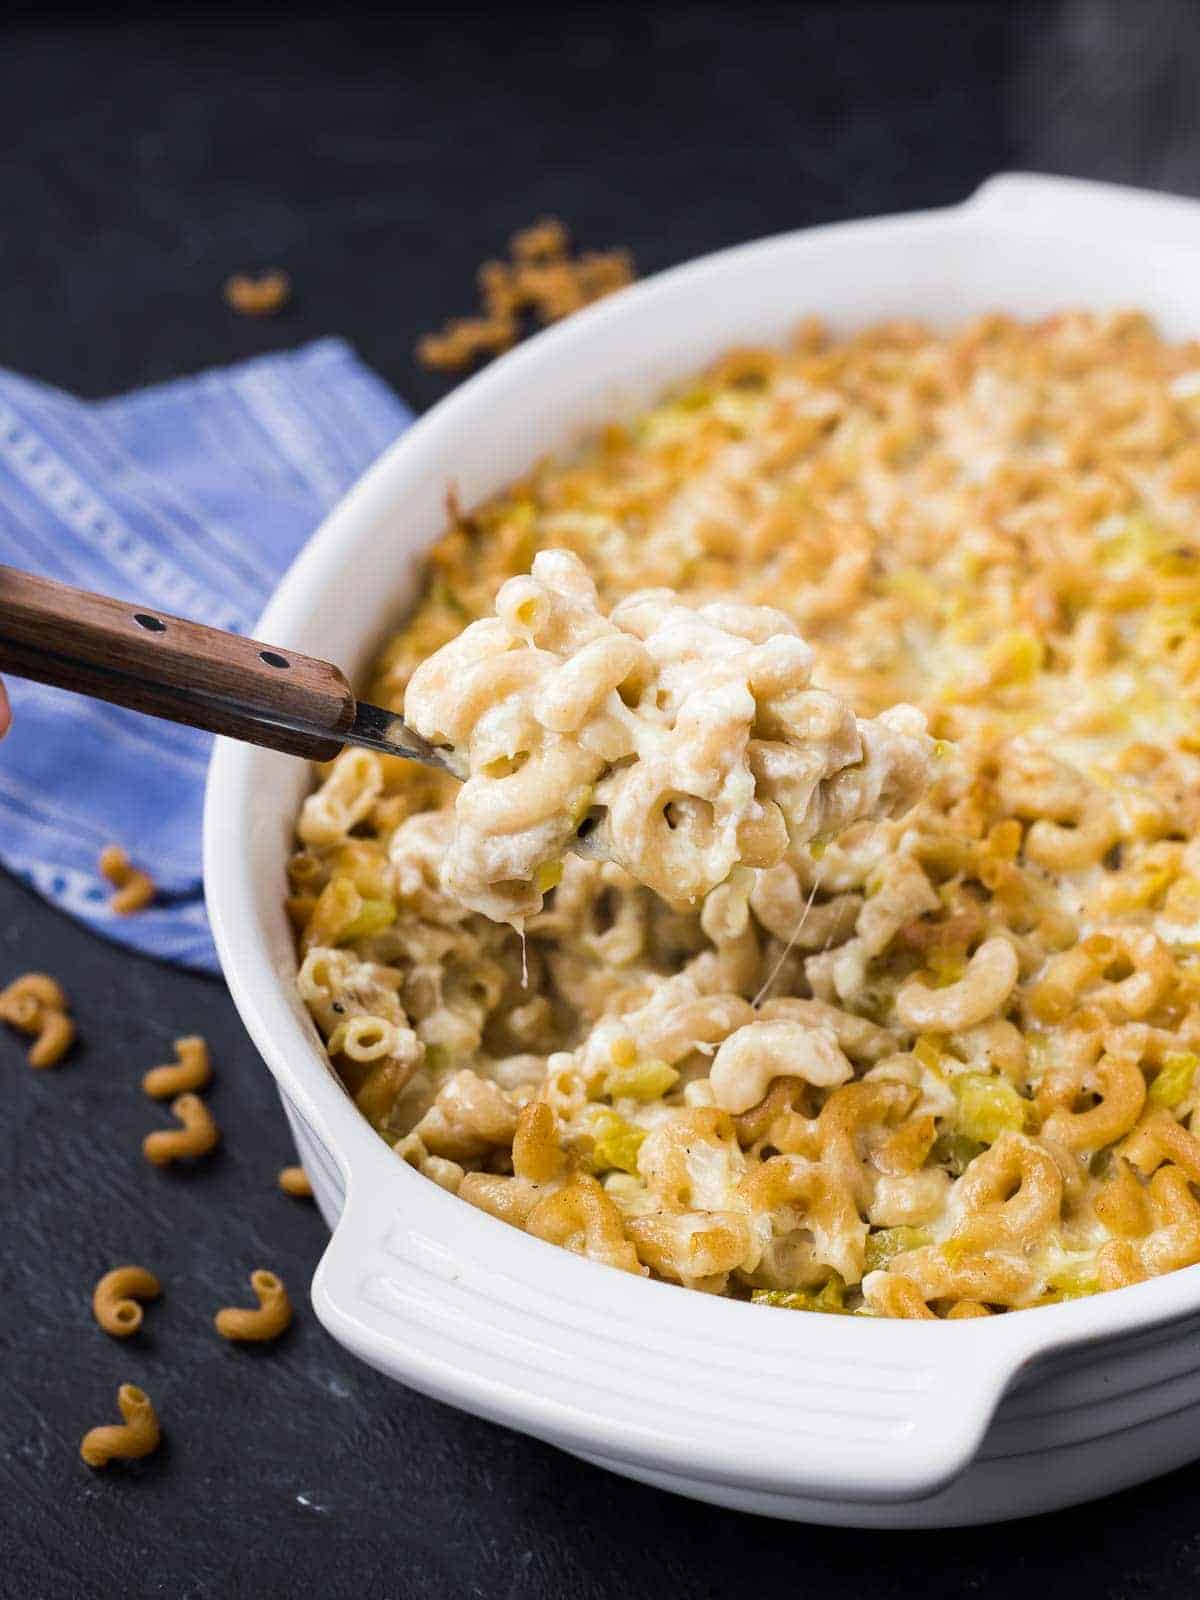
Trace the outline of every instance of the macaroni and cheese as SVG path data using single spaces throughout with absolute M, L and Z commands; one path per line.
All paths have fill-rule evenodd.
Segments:
M 673 841 L 609 845 L 613 860 L 568 853 L 523 908 L 524 936 L 467 908 L 440 870 L 458 856 L 452 779 L 356 749 L 333 762 L 301 816 L 289 905 L 301 943 L 300 989 L 347 1089 L 380 1134 L 423 1174 L 515 1227 L 620 1269 L 780 1308 L 923 1318 L 980 1316 L 1086 1295 L 1200 1261 L 1200 788 L 1200 343 L 1167 345 L 1139 315 L 1067 313 L 1030 325 L 991 315 L 946 336 L 903 322 L 836 339 L 807 323 L 784 351 L 739 350 L 565 463 L 549 462 L 479 509 L 452 512 L 420 602 L 379 663 L 371 697 L 398 710 L 430 687 L 426 661 L 463 633 L 492 640 L 501 625 L 538 661 L 521 608 L 548 571 L 563 578 L 594 622 L 579 651 L 549 647 L 548 714 L 525 763 L 561 758 L 568 816 L 600 802 L 607 746 L 576 773 L 572 662 L 595 641 L 622 659 L 596 675 L 613 694 L 675 604 L 659 597 L 636 629 L 637 591 L 668 589 L 722 632 L 749 607 L 771 606 L 813 646 L 812 678 L 868 719 L 911 701 L 947 747 L 925 795 L 906 816 L 794 834 L 768 866 L 733 865 L 730 847 L 681 881 Z M 484 714 L 454 734 L 454 682 L 429 698 L 431 723 L 494 760 Z M 644 824 L 675 801 L 656 779 L 638 810 Z M 522 861 L 536 871 L 563 842 L 548 834 Z

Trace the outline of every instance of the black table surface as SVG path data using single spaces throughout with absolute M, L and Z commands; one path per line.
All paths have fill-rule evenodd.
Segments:
M 472 271 L 517 227 L 548 211 L 566 217 L 584 246 L 628 245 L 647 272 L 733 241 L 824 220 L 954 202 L 1000 168 L 1055 170 L 1200 193 L 1200 15 L 1170 0 L 1077 0 L 1047 6 L 865 5 L 504 8 L 397 16 L 131 11 L 101 22 L 89 14 L 11 17 L 0 31 L 0 364 L 94 396 L 331 333 L 342 334 L 419 409 L 450 387 L 415 366 L 418 334 L 472 304 Z M 484 1600 L 757 1595 L 1007 1595 L 1061 1583 L 1092 1596 L 1193 1594 L 1200 1578 L 1200 1466 L 1087 1507 L 1005 1528 L 902 1535 L 817 1529 L 742 1517 L 641 1488 L 411 1393 L 360 1365 L 322 1333 L 305 1298 L 326 1234 L 312 1204 L 285 1199 L 273 1182 L 291 1147 L 274 1091 L 220 983 L 123 954 L 0 878 L 0 979 L 33 966 L 60 974 L 73 994 L 84 1043 L 58 1072 L 29 1072 L 17 1037 L 0 1035 L 6 1106 L 0 1126 L 0 1593 L 5 1596 L 338 1597 L 482 1596 Z M 227 1135 L 220 1153 L 194 1173 L 152 1171 L 138 1154 L 143 1133 L 163 1120 L 138 1089 L 139 1074 L 191 1030 L 207 1035 L 218 1073 L 210 1102 Z M 80 1433 L 110 1416 L 119 1381 L 145 1384 L 168 1430 L 163 1448 L 139 1466 L 93 1475 L 77 1458 Z M 298 1321 L 281 1343 L 264 1351 L 226 1346 L 208 1324 L 258 1264 L 273 1266 L 296 1292 Z M 136 1341 L 115 1343 L 92 1325 L 88 1297 L 98 1273 L 125 1259 L 153 1264 L 167 1288 Z M 294 276 L 295 301 L 274 321 L 236 319 L 220 300 L 227 272 L 280 264 Z

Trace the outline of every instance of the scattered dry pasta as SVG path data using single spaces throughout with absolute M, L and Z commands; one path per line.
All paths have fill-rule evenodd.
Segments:
M 286 272 L 276 269 L 255 276 L 243 273 L 235 274 L 228 278 L 224 287 L 224 297 L 227 304 L 240 315 L 259 317 L 273 316 L 285 307 L 291 296 L 291 280 Z
M 957 1319 L 1073 1299 L 1200 1261 L 1200 342 L 1169 345 L 1138 314 L 1068 312 L 1031 324 L 989 315 L 948 334 L 897 321 L 834 340 L 806 322 L 785 349 L 735 349 L 642 414 L 612 424 L 573 460 L 545 463 L 483 506 L 451 512 L 419 601 L 378 662 L 370 698 L 400 711 L 413 676 L 551 549 L 579 558 L 608 617 L 646 587 L 675 590 L 690 608 L 772 606 L 813 646 L 812 677 L 866 718 L 911 701 L 945 745 L 927 793 L 907 816 L 789 843 L 775 864 L 735 871 L 690 906 L 668 903 L 615 862 L 565 855 L 518 934 L 467 910 L 442 879 L 455 828 L 453 781 L 360 751 L 338 758 L 306 805 L 289 873 L 302 954 L 299 987 L 348 1090 L 377 1131 L 420 1173 L 505 1222 L 624 1269 L 762 1305 L 814 1312 Z M 492 271 L 485 288 L 495 314 L 512 300 L 511 272 Z M 521 249 L 551 261 L 562 246 L 551 233 Z
M 311 1183 L 303 1167 L 298 1165 L 291 1165 L 280 1169 L 277 1179 L 279 1189 L 284 1193 L 295 1198 L 312 1198 L 313 1192 Z
M 94 1289 L 92 1303 L 95 1319 L 104 1331 L 115 1337 L 127 1337 L 138 1331 L 142 1324 L 144 1312 L 139 1300 L 159 1297 L 161 1286 L 156 1276 L 147 1269 L 132 1265 L 112 1269 L 101 1277 Z
M 187 1036 L 174 1041 L 177 1063 L 154 1067 L 143 1074 L 142 1085 L 144 1092 L 152 1098 L 162 1099 L 201 1089 L 211 1081 L 212 1074 L 206 1042 L 201 1036 Z
M 510 348 L 520 336 L 522 314 L 531 312 L 542 324 L 560 320 L 634 280 L 633 260 L 626 251 L 586 252 L 572 257 L 568 232 L 560 221 L 548 217 L 517 233 L 510 242 L 510 261 L 486 261 L 478 272 L 478 287 L 484 315 L 450 321 L 440 333 L 423 336 L 417 347 L 418 360 L 430 369 L 454 372 Z
M 110 908 L 118 915 L 130 915 L 146 908 L 153 900 L 157 891 L 154 881 L 145 871 L 133 867 L 124 848 L 115 843 L 106 846 L 100 855 L 98 865 L 101 873 L 114 887 L 116 892 L 109 899 Z
M 417 357 L 423 365 L 432 370 L 450 372 L 461 371 L 481 358 L 495 356 L 512 347 L 519 335 L 515 322 L 507 317 L 489 316 L 471 318 L 451 319 L 440 333 L 424 335 L 417 345 Z
M 114 1459 L 137 1459 L 152 1453 L 160 1442 L 161 1430 L 153 1404 L 143 1390 L 127 1382 L 118 1389 L 117 1401 L 124 1423 L 93 1427 L 83 1438 L 80 1448 L 81 1457 L 87 1465 L 98 1469 Z
M 178 1160 L 198 1158 L 212 1151 L 220 1140 L 220 1131 L 206 1105 L 195 1093 L 185 1093 L 173 1100 L 169 1110 L 183 1125 L 180 1129 L 157 1130 L 147 1135 L 143 1142 L 143 1154 L 150 1163 L 161 1167 Z
M 256 1309 L 229 1307 L 219 1310 L 214 1317 L 215 1328 L 222 1337 L 232 1341 L 261 1342 L 277 1339 L 290 1324 L 293 1315 L 291 1303 L 284 1285 L 277 1275 L 265 1269 L 257 1269 L 250 1275 L 250 1282 L 259 1303 Z
M 38 1069 L 58 1065 L 75 1039 L 75 1026 L 68 1014 L 69 1002 L 60 984 L 47 974 L 33 972 L 15 978 L 0 994 L 0 1019 L 36 1038 L 27 1055 L 30 1065 Z

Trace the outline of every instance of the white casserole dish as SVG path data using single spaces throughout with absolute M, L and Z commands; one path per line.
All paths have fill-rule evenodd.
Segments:
M 1200 1266 L 1104 1296 L 1000 1317 L 930 1325 L 772 1312 L 630 1277 L 545 1245 L 459 1201 L 405 1166 L 368 1127 L 336 1080 L 294 987 L 295 957 L 286 915 L 284 863 L 308 771 L 293 759 L 219 740 L 210 770 L 205 821 L 205 880 L 214 933 L 235 1003 L 278 1084 L 332 1237 L 313 1283 L 315 1311 L 336 1339 L 374 1366 L 432 1396 L 530 1433 L 626 1475 L 710 1501 L 779 1516 L 863 1526 L 934 1526 L 1009 1517 L 1054 1508 L 1137 1482 L 1200 1455 Z M 333 513 L 288 572 L 258 626 L 258 636 L 361 670 L 413 594 L 418 556 L 442 530 L 448 484 L 470 506 L 611 415 L 639 403 L 733 344 L 776 339 L 808 311 L 845 330 L 890 315 L 947 325 L 994 307 L 1031 317 L 1064 307 L 1144 306 L 1171 337 L 1200 332 L 1200 204 L 1073 180 L 1004 175 L 957 208 L 814 229 L 727 251 L 654 278 L 537 337 L 461 387 L 402 437 Z

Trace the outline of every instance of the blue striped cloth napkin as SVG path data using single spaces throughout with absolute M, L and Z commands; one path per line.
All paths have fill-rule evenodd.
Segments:
M 298 549 L 332 505 L 412 418 L 393 393 L 338 339 L 99 402 L 86 402 L 39 383 L 0 371 L 0 563 L 236 631 L 250 632 L 266 598 Z M 9 679 L 14 726 L 0 747 L 0 862 L 53 904 L 123 945 L 198 970 L 218 970 L 202 900 L 200 831 L 203 787 L 211 736 L 35 684 Z M 101 847 L 115 840 L 154 877 L 161 890 L 152 908 L 126 918 L 108 910 L 110 887 L 97 873 Z

